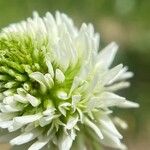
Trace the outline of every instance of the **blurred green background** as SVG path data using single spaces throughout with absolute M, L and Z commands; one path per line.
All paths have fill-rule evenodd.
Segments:
M 121 62 L 125 65 L 128 65 L 130 70 L 132 70 L 135 74 L 134 78 L 131 80 L 132 86 L 128 89 L 121 91 L 120 93 L 130 99 L 139 103 L 141 108 L 135 110 L 131 109 L 123 110 L 117 109 L 116 114 L 126 120 L 130 127 L 125 131 L 120 129 L 124 136 L 124 141 L 128 146 L 130 150 L 149 150 L 150 148 L 150 84 L 150 0 L 0 0 L 0 28 L 4 27 L 10 24 L 25 19 L 31 15 L 34 10 L 38 11 L 42 17 L 45 13 L 45 12 L 49 11 L 53 13 L 57 10 L 64 12 L 74 19 L 76 25 L 79 27 L 83 21 L 87 23 L 91 22 L 95 25 L 96 31 L 100 33 L 101 37 L 101 43 L 100 48 L 104 47 L 111 41 L 116 41 L 120 46 L 118 54 L 116 58 L 115 63 Z M 0 150 L 10 149 L 9 145 L 2 144 L 0 146 Z

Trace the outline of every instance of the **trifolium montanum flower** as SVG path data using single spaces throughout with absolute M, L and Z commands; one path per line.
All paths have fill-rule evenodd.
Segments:
M 132 72 L 127 71 L 127 68 L 120 64 L 114 67 L 110 68 L 118 47 L 114 41 L 99 52 L 99 34 L 94 32 L 93 25 L 83 23 L 80 29 L 76 28 L 72 20 L 65 14 L 57 12 L 55 16 L 48 12 L 42 19 L 35 11 L 33 18 L 29 18 L 25 21 L 16 24 L 12 24 L 1 31 L 0 36 L 0 119 L 0 127 L 7 130 L 7 133 L 0 137 L 1 140 L 8 139 L 11 145 L 19 145 L 31 143 L 28 150 L 39 150 L 45 147 L 51 150 L 55 149 L 62 150 L 78 149 L 83 150 L 87 150 L 87 142 L 93 150 L 99 149 L 99 144 L 103 144 L 114 148 L 125 149 L 125 145 L 121 143 L 122 136 L 115 127 L 114 122 L 119 124 L 123 127 L 127 126 L 117 117 L 113 118 L 111 107 L 119 107 L 123 108 L 134 107 L 138 107 L 137 103 L 131 102 L 113 92 L 129 86 L 129 82 L 124 81 L 133 76 Z

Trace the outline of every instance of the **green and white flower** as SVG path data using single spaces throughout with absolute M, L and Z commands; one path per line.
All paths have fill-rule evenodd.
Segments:
M 79 30 L 74 26 L 73 21 L 64 14 L 57 12 L 54 18 L 51 13 L 46 13 L 46 17 L 40 18 L 37 13 L 33 13 L 33 18 L 29 18 L 25 21 L 16 24 L 12 24 L 1 31 L 0 36 L 0 127 L 8 130 L 7 135 L 0 136 L 0 139 L 7 138 L 12 145 L 20 145 L 33 141 L 28 150 L 39 150 L 45 146 L 50 149 L 69 150 L 74 148 L 82 150 L 87 149 L 87 142 L 94 150 L 99 149 L 98 142 L 108 146 L 121 149 L 125 149 L 125 147 L 121 142 L 122 137 L 116 128 L 112 120 L 114 120 L 112 114 L 111 107 L 115 106 L 123 108 L 132 107 L 138 107 L 137 103 L 131 102 L 113 92 L 117 90 L 128 87 L 129 83 L 124 81 L 134 75 L 130 72 L 127 72 L 127 68 L 121 64 L 111 68 L 110 67 L 115 56 L 118 46 L 113 42 L 99 52 L 99 34 L 95 33 L 92 24 L 83 24 Z M 114 119 L 118 122 L 125 126 L 119 118 Z

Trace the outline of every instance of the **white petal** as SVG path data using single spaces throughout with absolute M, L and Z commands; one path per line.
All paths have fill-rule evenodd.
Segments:
M 34 72 L 29 75 L 31 79 L 32 79 L 38 82 L 41 86 L 43 91 L 47 90 L 46 89 L 46 82 L 44 76 L 41 72 Z
M 12 81 L 7 82 L 4 86 L 4 87 L 9 89 L 14 87 L 14 86 L 18 85 L 18 82 Z
M 26 97 L 27 99 L 31 104 L 33 107 L 37 107 L 41 102 L 40 100 L 29 94 L 28 93 Z
M 100 107 L 104 107 L 119 106 L 121 104 L 122 104 L 126 101 L 125 98 L 110 92 L 104 92 L 98 97 L 94 97 L 89 101 L 89 105 L 87 106 L 99 108 Z
M 71 129 L 77 124 L 78 120 L 79 117 L 77 116 L 75 117 L 70 117 L 65 127 L 66 129 L 70 130 Z
M 44 76 L 41 72 L 34 72 L 29 75 L 30 77 L 31 78 L 43 85 L 45 85 L 45 81 Z
M 12 125 L 9 126 L 8 129 L 9 132 L 13 132 L 23 127 L 23 124 L 18 123 L 13 121 Z
M 124 73 L 120 76 L 119 80 L 124 80 L 130 78 L 131 78 L 135 75 L 134 74 L 133 72 L 128 72 L 130 71 Z
M 121 69 L 120 69 L 116 75 L 110 80 L 108 84 L 111 84 L 120 79 L 120 77 L 123 73 L 124 72 L 124 68 L 123 68 Z M 110 72 L 109 71 L 109 73 L 110 73 Z
M 117 148 L 124 150 L 127 148 L 120 142 L 119 138 L 115 136 L 107 131 L 103 129 L 102 132 L 104 136 L 104 138 L 105 139 L 101 140 L 102 144 L 103 144 L 110 147 Z
M 47 125 L 51 123 L 54 117 L 55 116 L 50 116 L 46 117 L 42 117 L 39 121 L 40 126 L 43 127 L 46 125 Z
M 34 115 L 28 115 L 17 117 L 14 118 L 14 121 L 21 124 L 27 124 L 35 121 L 41 118 L 41 115 L 40 114 L 36 114 Z
M 51 63 L 51 59 L 49 55 L 46 55 L 46 64 L 48 68 L 48 71 L 51 75 L 53 79 L 54 76 L 54 72 L 53 67 Z
M 53 120 L 54 119 L 58 118 L 60 115 L 51 115 L 49 116 L 40 118 L 39 123 L 41 127 L 45 127 L 43 126 L 50 124 Z
M 49 138 L 48 137 L 46 138 L 41 139 L 43 140 L 39 140 L 34 143 L 30 146 L 28 150 L 39 150 L 43 147 L 49 142 Z
M 72 107 L 74 108 L 74 112 L 75 111 L 77 103 L 81 100 L 81 95 L 73 95 L 72 98 Z
M 0 110 L 3 112 L 7 112 L 5 113 L 9 112 L 7 113 L 12 112 L 18 112 L 22 110 L 22 107 L 17 108 L 14 106 L 8 105 L 0 104 Z
M 20 95 L 24 96 L 28 93 L 22 88 L 17 88 L 17 93 Z
M 17 115 L 17 113 L 0 113 L 0 123 L 2 121 L 6 121 L 11 119 Z
M 35 126 L 36 122 L 33 122 L 27 125 L 26 126 L 24 130 L 25 132 L 29 132 L 35 128 Z
M 6 90 L 3 92 L 4 96 L 12 96 L 14 94 L 15 90 L 13 89 L 10 89 Z
M 101 98 L 103 99 L 103 103 L 105 101 L 107 105 L 114 106 L 116 105 L 117 107 L 120 103 L 124 103 L 125 102 L 125 98 L 113 93 L 109 92 L 105 92 L 103 93 Z
M 131 101 L 127 101 L 127 99 L 125 102 L 118 104 L 118 107 L 123 108 L 138 108 L 139 106 L 139 104 Z
M 15 102 L 13 98 L 13 96 L 8 96 L 3 99 L 3 103 L 8 104 L 8 105 L 15 104 Z
M 99 127 L 87 118 L 85 118 L 84 122 L 85 120 L 85 124 L 87 124 L 93 131 L 94 129 L 94 131 L 100 139 L 103 139 L 103 136 Z
M 126 66 L 122 68 L 118 74 L 113 80 L 115 80 L 112 82 L 123 80 L 125 80 L 129 78 L 133 77 L 134 74 L 131 72 L 127 71 L 128 69 L 128 67 Z
M 88 36 L 86 35 L 87 33 L 85 31 L 87 27 L 86 24 L 82 24 L 79 34 L 75 40 L 75 44 L 77 51 L 78 49 L 78 54 L 80 58 L 84 57 L 82 58 L 87 58 L 88 57 L 89 47 Z
M 53 86 L 54 84 L 54 82 L 52 78 L 51 74 L 48 73 L 44 75 L 45 81 L 48 88 L 49 86 L 50 90 Z
M 133 77 L 133 73 L 131 72 L 127 72 L 128 68 L 128 66 L 127 68 L 126 66 L 122 68 L 115 77 L 111 80 L 109 84 L 110 84 L 117 81 L 125 80 L 129 78 Z
M 128 125 L 125 121 L 118 117 L 114 117 L 113 120 L 114 124 L 115 124 L 123 129 L 127 129 L 128 127 Z
M 24 96 L 17 94 L 14 95 L 14 100 L 19 101 L 17 102 L 26 103 L 24 104 L 28 103 L 28 101 Z
M 70 149 L 72 145 L 73 140 L 72 139 L 68 134 L 67 136 L 64 132 L 63 135 L 59 138 L 58 143 L 59 150 L 70 150 Z
M 61 14 L 61 16 L 63 20 L 63 21 L 65 24 L 67 28 L 67 29 L 71 36 L 75 36 L 77 33 L 77 31 L 73 24 L 73 21 L 69 18 L 68 17 L 66 14 Z
M 43 115 L 47 116 L 52 115 L 53 115 L 56 109 L 52 107 L 53 108 L 49 108 L 43 112 Z
M 76 134 L 75 129 L 71 129 L 71 134 L 70 135 L 73 140 L 75 140 Z
M 87 111 L 94 110 L 92 109 L 96 108 L 100 107 L 101 102 L 99 97 L 92 97 L 88 102 Z
M 14 145 L 19 145 L 29 142 L 34 139 L 40 135 L 42 131 L 37 130 L 39 129 L 35 129 L 31 132 L 24 133 L 15 138 L 10 141 L 11 144 Z
M 0 122 L 0 127 L 5 129 L 6 128 L 7 128 L 12 125 L 13 121 L 2 121 L 4 122 Z
M 68 98 L 74 90 L 75 89 L 80 85 L 81 81 L 81 79 L 80 78 L 76 76 L 76 78 L 75 76 L 70 90 L 69 94 Z
M 69 108 L 67 107 L 72 105 L 71 104 L 67 102 L 63 103 L 58 106 L 59 111 L 65 116 L 66 116 L 66 110 Z
M 109 117 L 105 116 L 101 116 L 99 120 L 100 123 L 103 129 L 104 127 L 106 130 L 119 138 L 122 138 L 122 136 L 118 131 Z
M 118 48 L 118 45 L 114 42 L 111 43 L 101 51 L 100 52 L 98 56 L 98 61 L 102 62 L 105 67 L 108 68 L 109 68 L 109 67 L 112 63 L 113 61 Z
M 56 69 L 55 76 L 57 82 L 59 83 L 63 83 L 65 79 L 65 75 L 63 73 L 60 69 Z
M 129 87 L 130 85 L 130 83 L 128 82 L 120 82 L 118 83 L 117 83 L 107 87 L 105 88 L 109 91 L 113 91 L 111 92 L 115 91 L 125 88 Z
M 118 65 L 115 67 L 111 69 L 107 72 L 102 75 L 101 80 L 101 81 L 103 85 L 107 85 L 112 84 L 115 79 L 119 74 L 123 66 L 121 63 L 120 65 Z
M 77 110 L 78 111 L 81 123 L 83 123 L 83 113 L 78 107 Z

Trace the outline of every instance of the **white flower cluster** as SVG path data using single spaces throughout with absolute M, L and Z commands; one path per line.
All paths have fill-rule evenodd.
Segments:
M 95 142 L 116 148 L 123 149 L 126 147 L 119 140 L 123 138 L 114 125 L 113 120 L 111 107 L 115 106 L 124 108 L 131 107 L 138 107 L 138 104 L 129 101 L 118 95 L 114 94 L 115 91 L 129 86 L 129 82 L 124 81 L 128 78 L 132 77 L 132 72 L 127 72 L 127 68 L 121 64 L 109 69 L 115 56 L 118 46 L 113 42 L 99 52 L 99 34 L 95 34 L 92 24 L 83 24 L 79 30 L 74 26 L 73 21 L 64 14 L 57 12 L 55 18 L 48 12 L 45 17 L 41 18 L 34 12 L 33 19 L 28 17 L 27 21 L 23 21 L 17 24 L 12 24 L 8 27 L 4 28 L 0 34 L 0 121 L 0 127 L 8 130 L 7 136 L 3 135 L 0 139 L 4 138 L 9 139 L 12 145 L 21 145 L 33 141 L 28 150 L 38 150 L 46 146 L 50 149 L 68 150 L 75 147 L 75 149 L 87 149 L 86 144 L 88 141 L 96 150 Z M 115 121 L 119 123 L 123 126 L 125 126 L 117 117 Z M 91 143 L 90 139 L 94 140 Z

